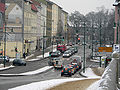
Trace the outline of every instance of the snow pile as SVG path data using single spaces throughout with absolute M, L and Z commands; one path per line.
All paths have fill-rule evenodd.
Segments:
M 102 76 L 100 80 L 91 85 L 87 90 L 116 90 L 116 72 L 117 64 L 117 60 L 112 60 L 112 61 L 108 66 Z

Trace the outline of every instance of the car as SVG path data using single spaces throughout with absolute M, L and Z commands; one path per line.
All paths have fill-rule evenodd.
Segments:
M 63 59 L 61 58 L 57 59 L 56 59 L 54 63 L 54 68 L 57 69 L 62 69 L 63 67 Z
M 3 62 L 4 60 L 5 57 L 5 62 L 9 62 L 10 60 L 8 56 L 0 56 L 0 62 Z
M 70 58 L 71 64 L 73 64 L 74 66 L 74 64 L 78 65 L 78 68 L 81 69 L 82 65 L 82 63 L 81 56 L 78 56 L 76 55 Z
M 66 75 L 72 76 L 75 72 L 75 68 L 70 64 L 67 65 L 63 68 L 61 72 L 61 76 Z
M 55 61 L 60 59 L 57 57 L 53 57 L 55 58 L 50 58 L 49 62 L 48 60 L 48 65 L 53 66 L 54 66 Z
M 67 50 L 70 50 L 72 53 L 72 55 L 75 54 L 75 48 L 71 47 Z
M 78 47 L 76 46 L 72 47 L 75 49 L 75 53 L 79 52 L 78 51 Z
M 57 57 L 61 56 L 61 52 L 59 51 L 54 51 L 56 52 L 51 52 L 51 55 L 49 56 L 53 57 Z
M 13 65 L 24 66 L 26 66 L 26 62 L 24 60 L 20 59 L 14 59 L 13 61 Z
M 63 57 L 65 58 L 66 57 L 70 57 L 72 54 L 71 50 L 68 50 L 64 52 Z
M 57 50 L 58 50 L 63 53 L 67 50 L 67 49 L 66 45 L 57 45 Z

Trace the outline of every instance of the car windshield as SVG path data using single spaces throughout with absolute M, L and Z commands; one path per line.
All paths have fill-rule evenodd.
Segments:
M 57 54 L 57 52 L 52 52 L 51 55 Z

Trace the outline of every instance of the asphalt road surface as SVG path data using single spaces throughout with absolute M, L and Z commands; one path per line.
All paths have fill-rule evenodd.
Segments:
M 72 78 L 70 77 L 61 77 L 61 70 L 57 70 L 53 68 L 53 69 L 50 70 L 46 72 L 40 74 L 29 76 L 24 76 L 8 77 L 2 77 L 1 75 L 0 80 L 0 90 L 8 90 L 10 88 L 16 87 L 21 85 L 28 84 L 33 82 L 37 82 L 47 80 L 53 79 L 68 78 Z M 21 73 L 31 71 L 41 68 L 47 65 L 48 65 L 48 60 L 49 60 L 47 57 L 47 59 L 31 62 L 27 62 L 27 66 L 18 66 L 14 68 L 8 70 L 2 71 L 0 71 L 0 74 L 6 74 L 10 73 L 8 74 Z M 83 46 L 79 46 L 79 50 L 77 54 L 76 52 L 76 55 L 79 55 L 83 57 L 84 51 L 83 53 L 84 49 L 83 51 Z M 79 78 L 83 77 L 79 75 L 79 71 L 77 72 L 75 72 L 77 73 L 71 76 L 74 78 Z M 86 65 L 87 66 L 92 65 L 90 64 L 95 65 L 97 66 L 97 63 L 95 64 L 89 60 L 87 60 Z M 88 57 L 89 53 L 90 55 L 91 50 L 87 48 L 86 49 L 86 57 Z M 65 65 L 71 62 L 68 60 L 63 61 L 66 63 L 64 63 Z

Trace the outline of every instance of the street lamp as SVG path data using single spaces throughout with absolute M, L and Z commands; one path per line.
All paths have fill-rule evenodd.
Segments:
M 85 25 L 86 27 L 85 22 L 84 20 L 84 56 L 83 69 L 83 73 L 85 73 L 85 65 L 86 67 L 85 63 L 86 65 L 85 56 Z

